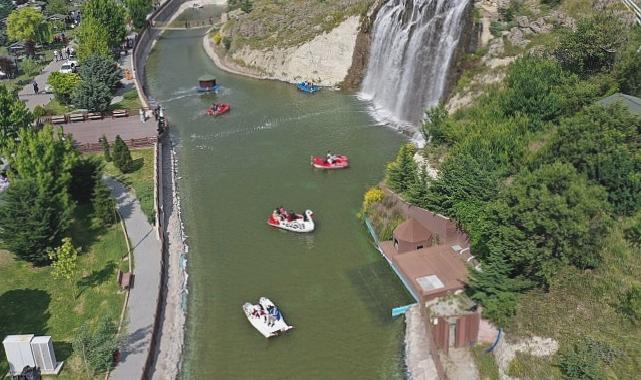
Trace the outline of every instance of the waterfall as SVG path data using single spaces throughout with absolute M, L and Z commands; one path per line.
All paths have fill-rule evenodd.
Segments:
M 361 92 L 363 98 L 372 102 L 377 118 L 393 123 L 400 127 L 409 127 L 415 131 L 423 118 L 425 109 L 437 104 L 444 94 L 446 83 L 464 24 L 464 14 L 470 0 L 388 0 L 380 9 L 374 22 L 369 61 Z

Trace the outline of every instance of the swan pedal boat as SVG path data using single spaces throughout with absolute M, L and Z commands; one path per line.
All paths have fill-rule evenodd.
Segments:
M 220 103 L 219 106 L 218 110 L 214 110 L 213 107 L 209 107 L 207 111 L 208 115 L 213 116 L 219 116 L 230 111 L 231 107 L 232 106 L 228 103 Z
M 294 214 L 290 221 L 286 217 L 282 219 L 278 217 L 273 214 L 269 216 L 267 223 L 271 226 L 294 232 L 305 233 L 312 232 L 315 228 L 315 224 L 312 218 L 313 214 L 312 210 L 306 210 L 304 215 L 298 214 Z
M 289 330 L 295 328 L 286 323 L 282 314 L 276 305 L 271 300 L 266 297 L 261 297 L 258 304 L 253 304 L 246 302 L 242 307 L 247 318 L 254 328 L 267 338 L 277 336 Z
M 317 156 L 311 156 L 311 165 L 316 168 L 323 169 L 341 169 L 349 167 L 349 160 L 347 156 L 343 155 L 335 155 L 332 163 L 330 164 L 325 157 Z
M 304 82 L 300 82 L 296 85 L 298 89 L 299 90 L 303 92 L 313 94 L 320 91 L 321 88 L 319 86 L 311 84 L 308 84 Z

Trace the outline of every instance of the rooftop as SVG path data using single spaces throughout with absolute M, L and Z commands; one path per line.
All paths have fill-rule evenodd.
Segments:
M 416 243 L 431 239 L 432 235 L 430 231 L 417 221 L 413 218 L 409 218 L 395 229 L 394 235 L 397 239 L 402 240 L 407 242 Z
M 629 112 L 637 116 L 641 116 L 641 99 L 633 96 L 620 93 L 616 93 L 611 95 L 596 102 L 604 106 L 609 106 L 616 103 L 620 104 L 626 108 L 627 108 Z

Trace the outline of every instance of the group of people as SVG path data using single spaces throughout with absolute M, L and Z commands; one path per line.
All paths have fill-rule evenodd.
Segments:
M 222 104 L 214 103 L 213 103 L 210 108 L 211 111 L 215 113 L 216 113 L 222 110 Z
M 253 306 L 254 307 L 251 313 L 252 317 L 257 318 L 263 318 L 269 327 L 272 327 L 278 319 L 274 316 L 278 314 L 271 310 L 275 307 L 271 307 L 267 311 L 262 305 L 258 304 Z
M 300 218 L 301 216 L 297 214 L 293 211 L 288 211 L 286 210 L 282 207 L 278 207 L 276 208 L 275 208 L 272 215 L 274 220 L 278 220 L 282 222 L 291 222 L 295 220 Z
M 55 61 L 58 61 L 72 58 L 73 54 L 74 55 L 75 51 L 72 47 L 68 46 L 58 51 L 59 50 L 54 50 L 54 57 Z

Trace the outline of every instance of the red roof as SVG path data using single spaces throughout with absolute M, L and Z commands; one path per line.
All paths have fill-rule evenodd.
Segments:
M 432 236 L 431 232 L 413 218 L 409 218 L 404 222 L 397 227 L 394 231 L 394 236 L 397 240 L 401 240 L 406 242 L 415 243 L 431 240 Z

